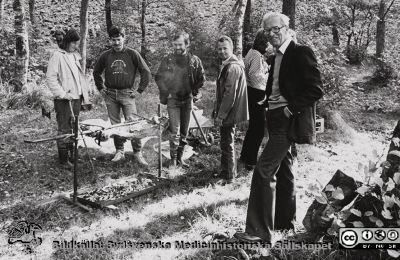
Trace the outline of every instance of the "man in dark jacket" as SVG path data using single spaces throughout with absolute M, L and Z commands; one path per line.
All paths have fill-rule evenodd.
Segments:
M 169 117 L 170 147 L 171 165 L 176 166 L 177 164 L 186 167 L 188 166 L 182 159 L 184 148 L 187 143 L 186 139 L 188 132 L 193 103 L 205 81 L 205 73 L 200 59 L 187 51 L 190 43 L 189 36 L 185 31 L 180 31 L 175 34 L 173 39 L 174 53 L 167 55 L 162 61 L 157 72 L 155 79 L 160 92 L 160 100 L 161 104 L 167 105 Z
M 220 143 L 221 149 L 221 172 L 216 177 L 220 177 L 230 182 L 235 177 L 237 170 L 234 144 L 235 126 L 249 119 L 246 76 L 245 77 L 244 63 L 233 54 L 233 44 L 231 39 L 227 36 L 221 36 L 218 41 L 218 53 L 219 57 L 222 61 L 220 72 L 217 80 L 216 101 L 213 114 L 215 121 L 215 125 L 220 127 L 220 133 L 221 139 Z
M 137 118 L 135 115 L 137 112 L 135 100 L 137 94 L 141 94 L 148 85 L 151 77 L 150 71 L 145 61 L 137 51 L 124 46 L 125 33 L 123 28 L 113 27 L 109 29 L 109 36 L 112 43 L 112 48 L 102 53 L 94 67 L 93 75 L 96 87 L 102 94 L 105 100 L 111 124 L 117 124 L 122 122 L 120 116 L 121 108 L 126 121 L 131 121 Z M 116 162 L 125 158 L 124 153 L 124 147 L 125 139 L 118 136 L 114 136 L 114 144 L 116 149 L 116 153 L 112 161 Z M 141 152 L 142 145 L 140 137 L 131 140 L 132 147 L 134 152 L 134 156 L 141 165 L 148 166 Z M 138 89 L 135 91 L 133 90 L 135 78 L 137 71 L 140 75 L 140 81 Z M 102 77 L 104 71 L 104 81 Z
M 316 59 L 312 50 L 306 46 L 297 45 L 292 39 L 288 31 L 289 18 L 283 14 L 275 13 L 268 13 L 263 20 L 263 27 L 270 42 L 276 50 L 269 76 L 266 89 L 267 125 L 269 136 L 269 140 L 255 167 L 251 186 L 246 223 L 246 232 L 235 234 L 240 239 L 250 241 L 263 240 L 270 243 L 272 230 L 293 228 L 296 210 L 296 200 L 294 186 L 294 178 L 292 170 L 293 157 L 290 151 L 291 141 L 288 134 L 291 129 L 290 123 L 306 111 L 310 111 L 323 94 L 321 88 L 321 78 Z M 309 118 L 305 118 L 301 124 L 304 129 L 293 129 L 297 132 L 301 132 L 306 136 L 312 136 L 307 131 L 313 132 L 314 127 L 311 113 Z

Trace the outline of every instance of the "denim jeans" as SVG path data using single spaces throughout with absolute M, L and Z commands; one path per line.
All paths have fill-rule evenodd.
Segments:
M 290 149 L 291 143 L 288 138 L 288 129 L 290 120 L 285 116 L 283 111 L 284 107 L 280 107 L 267 112 L 267 124 L 269 135 L 269 140 L 258 161 L 255 168 L 251 184 L 246 223 L 246 232 L 259 237 L 267 241 L 271 241 L 271 231 L 275 229 L 288 229 L 293 228 L 292 220 L 295 220 L 296 210 L 296 199 L 294 185 L 294 177 L 292 171 L 293 158 Z
M 223 125 L 220 129 L 220 134 L 221 138 L 220 142 L 221 154 L 221 174 L 225 176 L 228 179 L 233 179 L 236 175 L 237 170 L 236 165 L 234 140 L 235 132 L 235 126 L 233 125 Z
M 124 89 L 120 90 L 114 89 L 105 89 L 105 100 L 108 112 L 109 117 L 112 125 L 121 123 L 121 116 L 120 114 L 122 110 L 126 122 L 133 121 L 136 117 L 135 115 L 137 112 L 135 100 L 135 92 L 131 89 Z M 124 150 L 124 144 L 126 139 L 118 136 L 114 136 L 114 143 L 116 150 Z M 141 138 L 133 138 L 131 140 L 132 148 L 134 152 L 139 152 L 142 147 Z
M 56 118 L 58 127 L 58 135 L 73 133 L 73 127 L 71 124 L 71 120 L 73 116 L 69 105 L 69 101 L 65 99 L 54 99 L 54 106 L 56 114 Z M 57 139 L 57 145 L 58 149 L 67 149 L 69 145 L 72 145 L 72 139 Z M 74 114 L 75 115 L 79 115 L 81 104 L 81 99 L 72 99 L 71 102 Z
M 168 98 L 167 104 L 167 108 L 169 116 L 169 136 L 170 148 L 171 152 L 175 152 L 178 148 L 178 145 L 182 150 L 187 143 L 187 137 L 189 128 L 189 124 L 193 105 L 192 96 L 184 100 L 180 100 L 173 98 Z

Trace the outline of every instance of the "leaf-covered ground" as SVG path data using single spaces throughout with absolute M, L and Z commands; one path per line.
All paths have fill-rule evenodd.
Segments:
M 232 234 L 236 231 L 244 228 L 251 177 L 252 173 L 241 170 L 237 179 L 231 184 L 221 184 L 212 179 L 212 174 L 218 170 L 219 160 L 219 149 L 216 145 L 198 150 L 198 154 L 189 160 L 191 167 L 187 170 L 169 171 L 181 176 L 178 180 L 167 185 L 161 189 L 133 200 L 117 204 L 118 209 L 103 209 L 87 213 L 62 200 L 54 200 L 44 204 L 42 202 L 72 189 L 72 173 L 58 168 L 55 143 L 26 144 L 22 141 L 56 134 L 55 119 L 42 118 L 38 110 L 3 110 L 0 117 L 0 199 L 0 255 L 8 259 L 30 259 L 18 245 L 7 245 L 6 229 L 15 220 L 23 219 L 40 224 L 43 229 L 40 233 L 44 243 L 35 249 L 36 259 L 185 259 L 215 259 L 219 256 L 237 255 L 237 251 L 215 251 L 208 249 L 153 249 L 111 248 L 88 250 L 83 249 L 67 250 L 53 248 L 53 241 L 74 239 L 78 241 L 86 240 L 121 241 L 157 241 L 172 242 L 177 240 L 190 241 L 209 239 L 211 234 L 221 233 Z M 318 135 L 318 142 L 314 145 L 306 145 L 298 146 L 299 154 L 296 166 L 297 212 L 296 234 L 290 233 L 276 233 L 276 240 L 284 238 L 311 241 L 311 236 L 305 232 L 301 222 L 313 198 L 308 188 L 317 182 L 325 185 L 334 173 L 338 169 L 361 181 L 363 176 L 358 169 L 358 163 L 367 163 L 374 149 L 382 154 L 386 153 L 390 134 L 395 124 L 395 113 L 385 114 L 372 111 L 368 112 L 349 106 L 344 106 L 341 113 L 350 125 L 340 118 L 335 120 L 336 130 L 326 129 L 325 133 Z M 96 171 L 92 172 L 83 147 L 80 151 L 83 162 L 80 168 L 79 183 L 81 187 L 100 187 L 114 182 L 120 178 L 132 176 L 139 173 L 157 174 L 156 163 L 156 155 L 149 144 L 145 149 L 145 155 L 151 164 L 149 169 L 141 168 L 129 155 L 124 163 L 110 163 L 112 154 L 104 155 L 93 149 L 89 149 Z M 296 259 L 306 259 L 312 255 L 321 258 L 340 255 L 340 251 L 311 252 L 306 250 L 294 251 L 276 250 L 271 253 L 277 257 L 288 257 L 296 255 Z M 138 101 L 139 110 L 149 117 L 155 110 L 155 89 L 152 89 Z M 210 81 L 206 87 L 205 98 L 198 104 L 199 108 L 205 109 L 205 115 L 209 116 L 209 109 L 213 96 L 213 85 Z M 82 114 L 82 119 L 91 118 L 107 118 L 104 106 L 99 100 L 94 110 Z M 362 98 L 367 95 L 358 89 L 357 97 Z M 263 252 L 249 252 L 255 258 Z M 237 149 L 241 147 L 239 134 Z M 346 113 L 349 109 L 353 113 Z

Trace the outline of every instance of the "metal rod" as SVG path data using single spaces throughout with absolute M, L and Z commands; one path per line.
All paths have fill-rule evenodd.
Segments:
M 72 124 L 76 123 L 75 122 L 74 119 L 75 121 L 74 113 L 73 109 L 72 102 L 71 100 L 68 100 L 69 104 L 70 112 L 71 112 L 71 116 Z
M 202 136 L 204 140 L 206 145 L 210 145 L 209 144 L 205 135 L 202 128 L 199 123 L 196 115 L 195 114 L 195 113 L 192 109 L 192 114 L 198 127 L 198 129 L 199 129 Z
M 92 173 L 94 174 L 95 172 L 94 166 L 90 155 L 89 153 L 88 146 L 87 146 L 85 138 L 82 130 L 79 128 L 80 133 L 82 137 L 83 142 L 85 147 L 86 154 L 88 158 L 89 162 L 91 166 Z
M 76 205 L 77 201 L 77 192 L 78 184 L 77 180 L 78 162 L 78 132 L 79 124 L 78 115 L 75 115 L 74 120 L 74 139 L 75 137 L 74 144 L 74 171 L 73 190 L 73 201 Z
M 41 139 L 33 140 L 24 140 L 25 143 L 36 143 L 50 141 L 62 139 L 71 137 L 74 135 L 72 134 L 63 134 L 61 135 Z
M 162 168 L 162 146 L 161 148 L 162 142 L 162 128 L 161 123 L 157 126 L 159 126 L 159 141 L 158 139 L 159 147 L 158 152 L 159 158 L 158 173 L 158 177 L 161 178 Z M 158 104 L 158 117 L 161 118 L 161 104 Z

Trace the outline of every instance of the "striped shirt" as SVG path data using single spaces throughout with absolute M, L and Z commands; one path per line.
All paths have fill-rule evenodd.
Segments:
M 265 62 L 264 57 L 258 50 L 250 49 L 246 56 L 244 60 L 246 76 L 248 86 L 260 90 L 265 91 L 268 77 L 269 65 Z

